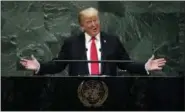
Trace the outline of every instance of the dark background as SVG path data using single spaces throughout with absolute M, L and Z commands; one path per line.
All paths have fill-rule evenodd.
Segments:
M 156 1 L 150 2 L 146 1 L 140 2 L 122 1 L 112 2 L 88 1 L 78 2 L 68 1 L 64 2 L 60 1 L 56 2 L 36 1 L 26 1 L 22 2 L 14 1 L 1 1 L 1 76 L 2 88 L 1 95 L 1 104 L 2 110 L 86 110 L 184 110 L 184 54 L 184 32 L 185 28 L 184 17 L 184 10 L 185 2 L 166 2 Z M 79 33 L 79 26 L 77 20 L 77 15 L 80 9 L 91 6 L 99 9 L 102 27 L 103 31 L 115 34 L 117 34 L 124 45 L 131 58 L 138 61 L 146 61 L 153 53 L 157 57 L 165 57 L 167 60 L 167 64 L 162 72 L 153 72 L 150 77 L 116 78 L 108 78 L 104 79 L 111 89 L 112 93 L 103 108 L 94 109 L 84 108 L 76 97 L 76 88 L 80 82 L 85 79 L 78 77 L 32 77 L 33 72 L 21 69 L 20 65 L 18 62 L 20 57 L 29 57 L 32 53 L 40 60 L 47 61 L 56 56 L 59 51 L 64 39 L 69 37 L 70 35 Z M 53 75 L 55 76 L 68 76 L 66 69 L 64 72 Z M 136 74 L 120 73 L 120 75 L 140 75 Z M 151 78 L 154 76 L 159 76 L 161 77 Z

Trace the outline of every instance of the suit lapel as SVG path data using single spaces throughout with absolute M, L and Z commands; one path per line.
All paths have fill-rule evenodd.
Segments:
M 87 60 L 87 57 L 86 52 L 87 52 L 85 44 L 85 36 L 83 32 L 82 34 L 80 34 L 79 38 L 78 36 L 79 39 L 78 44 L 77 44 L 79 49 L 78 50 L 77 52 L 80 53 L 81 57 L 80 55 L 82 61 L 83 60 Z M 86 73 L 89 74 L 88 65 L 88 63 L 82 63 L 83 66 L 82 67 L 83 71 L 84 69 Z
M 107 52 L 105 51 L 108 51 L 107 46 L 106 42 L 107 44 L 107 40 L 104 33 L 101 32 L 100 37 L 101 35 L 100 39 L 101 43 L 101 60 L 106 60 L 106 54 Z M 102 63 L 101 66 L 101 74 L 104 74 L 105 72 L 105 63 Z

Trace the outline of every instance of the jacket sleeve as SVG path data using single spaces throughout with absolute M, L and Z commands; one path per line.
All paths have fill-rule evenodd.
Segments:
M 146 70 L 145 69 L 145 63 L 134 62 L 134 61 L 132 62 L 118 63 L 117 62 L 118 68 L 125 70 L 126 70 L 131 73 L 146 74 L 147 74 Z M 119 60 L 131 60 L 127 52 L 123 46 L 121 42 L 118 37 L 116 37 L 117 49 L 117 55 L 118 53 L 117 58 Z
M 69 43 L 68 40 L 65 40 L 63 45 L 62 46 L 60 51 L 58 55 L 58 57 L 52 59 L 51 61 L 47 62 L 39 62 L 40 64 L 40 68 L 38 72 L 39 73 L 35 73 L 33 74 L 38 75 L 53 74 L 58 73 L 65 69 L 65 68 L 68 63 L 67 62 L 53 61 L 56 60 L 68 60 L 69 58 L 69 49 L 68 51 L 69 47 Z

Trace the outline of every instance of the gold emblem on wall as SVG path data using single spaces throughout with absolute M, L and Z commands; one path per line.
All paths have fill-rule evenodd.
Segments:
M 84 81 L 79 85 L 78 90 L 78 96 L 80 100 L 83 104 L 84 106 L 89 107 L 99 107 L 103 105 L 103 104 L 106 100 L 108 96 L 108 89 L 107 85 L 102 81 L 90 80 L 88 81 Z

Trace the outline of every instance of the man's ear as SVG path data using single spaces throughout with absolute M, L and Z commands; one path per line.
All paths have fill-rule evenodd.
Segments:
M 84 33 L 84 27 L 82 22 L 79 23 L 82 33 L 83 31 Z
M 84 32 L 84 29 L 81 25 L 81 31 Z

